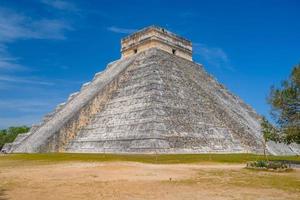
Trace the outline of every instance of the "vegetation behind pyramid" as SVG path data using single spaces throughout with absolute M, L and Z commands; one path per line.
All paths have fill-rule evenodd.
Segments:
M 105 71 L 96 74 L 93 80 L 89 83 L 84 84 L 80 92 L 71 95 L 66 103 L 59 105 L 55 111 L 44 118 L 43 123 L 32 128 L 29 133 L 20 135 L 14 143 L 4 146 L 7 152 L 85 152 L 136 153 L 192 153 L 215 152 L 250 152 L 261 153 L 263 149 L 262 136 L 260 130 L 260 118 L 251 107 L 242 102 L 242 100 L 232 94 L 204 70 L 202 66 L 192 61 L 192 46 L 191 42 L 159 27 L 150 26 L 122 40 L 122 58 L 108 65 Z M 290 154 L 297 150 L 297 146 L 289 146 L 269 144 L 268 151 L 274 154 Z

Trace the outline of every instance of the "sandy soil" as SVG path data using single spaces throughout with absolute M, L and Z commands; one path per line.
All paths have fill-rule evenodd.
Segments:
M 254 186 L 245 187 L 233 182 L 233 174 L 240 174 L 239 172 L 245 165 L 209 164 L 190 164 L 160 165 L 124 162 L 107 162 L 105 163 L 69 163 L 46 165 L 40 165 L 17 167 L 6 167 L 0 169 L 0 199 L 33 200 L 38 200 L 43 199 L 48 200 L 85 199 L 120 199 L 124 200 L 151 199 L 162 199 L 166 200 L 171 199 L 177 200 L 188 199 L 290 199 L 300 199 L 300 195 L 299 191 L 291 191 L 269 187 L 262 188 Z M 300 184 L 300 171 L 295 171 L 291 176 L 297 176 Z M 248 175 L 248 172 L 242 172 Z

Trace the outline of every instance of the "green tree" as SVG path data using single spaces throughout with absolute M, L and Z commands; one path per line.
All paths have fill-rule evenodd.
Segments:
M 278 130 L 264 117 L 263 116 L 261 123 L 262 132 L 264 140 L 264 156 L 265 156 L 267 160 L 267 156 L 266 151 L 267 142 L 270 141 L 280 142 L 280 137 L 278 133 Z
M 10 127 L 7 129 L 0 130 L 0 148 L 1 150 L 5 143 L 9 143 L 14 141 L 18 134 L 20 134 L 28 132 L 30 128 L 26 126 L 22 126 L 18 127 Z
M 272 108 L 271 115 L 273 116 L 278 127 L 283 136 L 284 142 L 288 144 L 294 142 L 300 144 L 300 63 L 296 66 L 295 66 L 288 80 L 283 81 L 279 88 L 272 87 L 268 100 L 268 101 Z
M 4 130 L 0 130 L 0 148 L 1 150 L 3 146 L 6 142 L 5 143 L 6 140 L 6 136 L 7 132 L 4 128 Z

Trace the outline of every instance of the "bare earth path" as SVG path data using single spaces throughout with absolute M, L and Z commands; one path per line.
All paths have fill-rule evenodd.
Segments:
M 129 199 L 162 199 L 166 200 L 171 199 L 179 200 L 186 199 L 286 199 L 293 200 L 300 199 L 300 171 L 296 170 L 288 173 L 260 172 L 243 169 L 244 164 L 211 164 L 207 163 L 195 164 L 147 164 L 131 162 L 68 162 L 55 164 L 26 166 L 6 166 L 0 168 L 0 199 L 33 200 L 43 199 L 48 200 L 85 199 L 120 199 L 124 200 Z

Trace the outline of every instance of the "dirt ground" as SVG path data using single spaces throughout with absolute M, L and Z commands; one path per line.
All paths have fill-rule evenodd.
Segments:
M 85 162 L 70 162 L 64 163 L 43 165 L 25 166 L 9 166 L 0 168 L 0 200 L 39 200 L 43 199 L 48 200 L 85 199 L 120 199 L 124 200 L 151 199 L 175 200 L 192 199 L 284 199 L 295 200 L 300 198 L 300 170 L 287 173 L 260 172 L 244 169 L 244 164 L 207 164 L 203 163 L 199 164 L 148 164 L 129 162 L 97 162 L 93 163 Z

